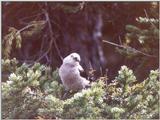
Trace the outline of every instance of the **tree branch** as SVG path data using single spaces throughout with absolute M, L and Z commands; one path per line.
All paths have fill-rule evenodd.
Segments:
M 144 10 L 145 14 L 148 19 L 149 19 L 149 15 L 148 14 L 145 8 Z M 149 21 L 153 27 L 157 29 L 157 27 L 149 20 Z
M 129 49 L 131 51 L 139 53 L 144 55 L 148 57 L 156 57 L 158 56 L 150 55 L 141 51 L 137 50 L 134 48 L 127 46 L 117 44 L 106 40 L 103 40 L 103 42 L 116 46 L 124 49 Z
M 37 62 L 40 61 L 42 58 L 46 56 L 51 49 L 52 47 L 53 42 L 54 44 L 54 45 L 59 56 L 62 61 L 63 59 L 63 57 L 61 55 L 57 44 L 56 41 L 55 37 L 52 36 L 54 36 L 52 28 L 51 23 L 47 9 L 48 7 L 47 3 L 45 3 L 45 5 L 46 9 L 42 9 L 44 13 L 46 19 L 47 25 L 48 23 L 48 28 L 51 41 L 50 42 L 48 50 L 39 58 L 35 61 Z
M 15 36 L 16 36 L 23 31 L 34 26 L 36 24 L 30 24 L 21 29 L 16 32 Z

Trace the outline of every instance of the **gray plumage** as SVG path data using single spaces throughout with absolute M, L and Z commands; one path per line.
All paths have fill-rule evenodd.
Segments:
M 80 90 L 88 86 L 89 86 L 89 81 L 84 78 L 85 77 L 80 76 L 80 71 L 83 71 L 83 69 L 81 65 L 79 63 L 81 59 L 80 58 L 79 54 L 75 53 L 73 53 L 69 55 L 63 59 L 63 63 L 60 67 L 59 72 L 60 77 L 64 86 L 66 90 Z

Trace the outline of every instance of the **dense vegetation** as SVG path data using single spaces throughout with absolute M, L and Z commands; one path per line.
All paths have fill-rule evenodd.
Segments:
M 113 119 L 159 119 L 159 76 L 158 61 L 159 63 L 159 21 L 158 2 L 129 3 L 129 2 L 120 3 L 108 2 L 67 2 L 69 3 L 61 2 L 2 2 L 2 62 L 2 118 L 7 119 L 27 119 L 31 118 L 44 119 L 54 119 L 58 118 L 67 119 L 72 119 L 76 118 L 81 119 L 98 119 L 102 118 Z M 58 74 L 58 68 L 61 64 L 64 57 L 72 52 L 76 52 L 80 54 L 82 59 L 82 66 L 85 68 L 86 74 L 91 80 L 91 87 L 80 91 L 74 92 L 72 90 L 64 100 L 65 91 Z
M 158 70 L 151 70 L 151 71 L 147 79 L 140 83 L 134 83 L 137 82 L 132 70 L 123 65 L 119 71 L 118 70 L 118 75 L 112 83 L 107 84 L 107 76 L 100 77 L 96 82 L 92 82 L 91 88 L 85 89 L 76 93 L 70 93 L 67 99 L 62 99 L 65 92 L 63 86 L 60 81 L 58 74 L 58 70 L 51 71 L 49 67 L 35 63 L 32 67 L 28 67 L 25 63 L 19 66 L 17 59 L 7 60 L 2 61 L 2 70 L 13 72 L 9 76 L 7 81 L 2 83 L 2 117 L 7 119 L 20 118 L 22 119 L 27 118 L 42 118 L 47 119 L 52 118 L 62 118 L 66 119 L 81 118 L 109 118 L 113 118 L 117 119 L 121 118 L 136 119 L 143 119 L 152 118 L 154 119 L 159 117 L 159 103 L 158 105 L 159 97 L 159 87 L 160 83 L 157 79 L 159 74 Z

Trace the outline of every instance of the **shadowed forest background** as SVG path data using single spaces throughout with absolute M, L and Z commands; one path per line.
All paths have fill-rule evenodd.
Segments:
M 136 77 L 136 81 L 131 81 L 135 84 L 140 84 L 151 75 L 150 71 L 158 69 L 159 64 L 159 11 L 158 13 L 159 6 L 159 2 L 2 2 L 2 60 L 3 58 L 2 67 L 2 82 L 6 82 L 11 77 L 11 73 L 20 74 L 17 70 L 17 65 L 23 65 L 24 63 L 28 65 L 25 69 L 31 69 L 28 67 L 33 66 L 33 69 L 40 69 L 34 66 L 36 62 L 51 68 L 47 71 L 53 71 L 60 67 L 63 58 L 73 52 L 77 52 L 81 57 L 81 64 L 85 71 L 85 77 L 92 77 L 92 81 L 96 81 L 103 76 L 107 76 L 108 83 L 112 83 L 118 74 L 122 74 L 117 72 L 121 69 L 129 70 L 128 68 L 132 70 Z M 93 115 L 94 118 L 105 118 L 105 112 L 106 112 L 108 116 L 107 118 L 145 118 L 148 113 L 143 116 L 129 116 L 135 112 L 127 113 L 130 109 L 126 109 L 126 115 L 122 109 L 117 112 L 111 111 L 112 115 L 106 111 L 103 111 L 101 117 L 96 117 L 100 114 Z M 73 116 L 69 113 L 62 111 L 63 115 L 51 110 L 54 114 L 48 118 L 56 118 L 57 116 L 61 118 L 80 118 L 81 115 Z M 13 114 L 5 112 L 4 118 L 26 118 L 26 116 L 19 116 L 19 112 L 17 112 L 18 107 Z M 33 118 L 37 115 L 29 113 L 28 118 Z M 156 113 L 155 117 L 146 117 L 149 118 L 157 118 L 159 113 Z M 46 118 L 47 115 L 41 114 L 41 118 Z M 92 118 L 92 117 L 85 116 L 81 118 Z M 113 102 L 113 106 L 116 106 L 117 102 Z M 120 67 L 125 65 L 129 68 Z M 17 62 L 12 58 L 16 58 Z M 158 76 L 158 72 L 154 73 Z M 155 77 L 156 81 L 159 77 Z M 22 89 L 26 85 L 22 85 Z M 35 89 L 31 84 L 31 88 Z M 45 75 L 50 74 L 46 72 Z M 12 104 L 8 110 L 11 109 Z M 59 105 L 60 102 L 56 103 Z M 58 109 L 59 106 L 55 108 Z
M 151 45 L 146 43 L 147 45 L 140 44 L 136 38 L 131 41 L 125 39 L 126 33 L 127 35 L 126 25 L 135 25 L 144 27 L 146 26 L 138 25 L 136 18 L 139 17 L 146 17 L 145 10 L 149 17 L 153 18 L 157 17 L 158 13 L 153 14 L 151 10 L 153 6 L 151 3 L 146 3 L 144 2 L 140 3 L 128 2 L 114 3 L 110 2 L 106 3 L 100 2 L 85 3 L 75 2 L 58 3 L 54 2 L 47 3 L 31 2 L 15 2 L 11 3 L 7 2 L 2 4 L 2 25 L 3 31 L 2 36 L 6 35 L 10 26 L 17 30 L 20 30 L 27 26 L 32 25 L 28 29 L 24 29 L 20 34 L 22 40 L 20 41 L 21 47 L 18 49 L 14 48 L 12 51 L 6 50 L 11 58 L 16 57 L 21 62 L 32 63 L 36 61 L 49 65 L 54 69 L 62 64 L 61 56 L 62 58 L 73 52 L 79 53 L 82 59 L 82 65 L 87 71 L 92 66 L 96 70 L 100 72 L 101 68 L 104 74 L 106 68 L 108 69 L 108 73 L 109 77 L 113 78 L 117 72 L 120 66 L 124 64 L 135 70 L 137 75 L 142 79 L 148 74 L 150 69 L 158 68 L 158 51 L 152 51 L 146 50 L 148 46 L 151 50 L 153 47 L 158 49 L 158 40 L 153 42 L 156 45 Z M 115 46 L 108 44 L 102 42 L 102 40 L 107 40 L 119 44 L 126 44 L 137 49 L 145 52 L 149 54 L 155 54 L 157 58 L 145 56 L 140 54 L 133 55 L 129 54 L 121 54 L 117 51 Z M 157 7 L 157 13 L 158 11 L 158 4 Z

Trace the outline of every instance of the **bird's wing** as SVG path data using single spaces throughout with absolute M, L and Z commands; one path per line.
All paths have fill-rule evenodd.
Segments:
M 81 65 L 78 65 L 78 69 L 80 72 L 84 72 L 84 70 Z

